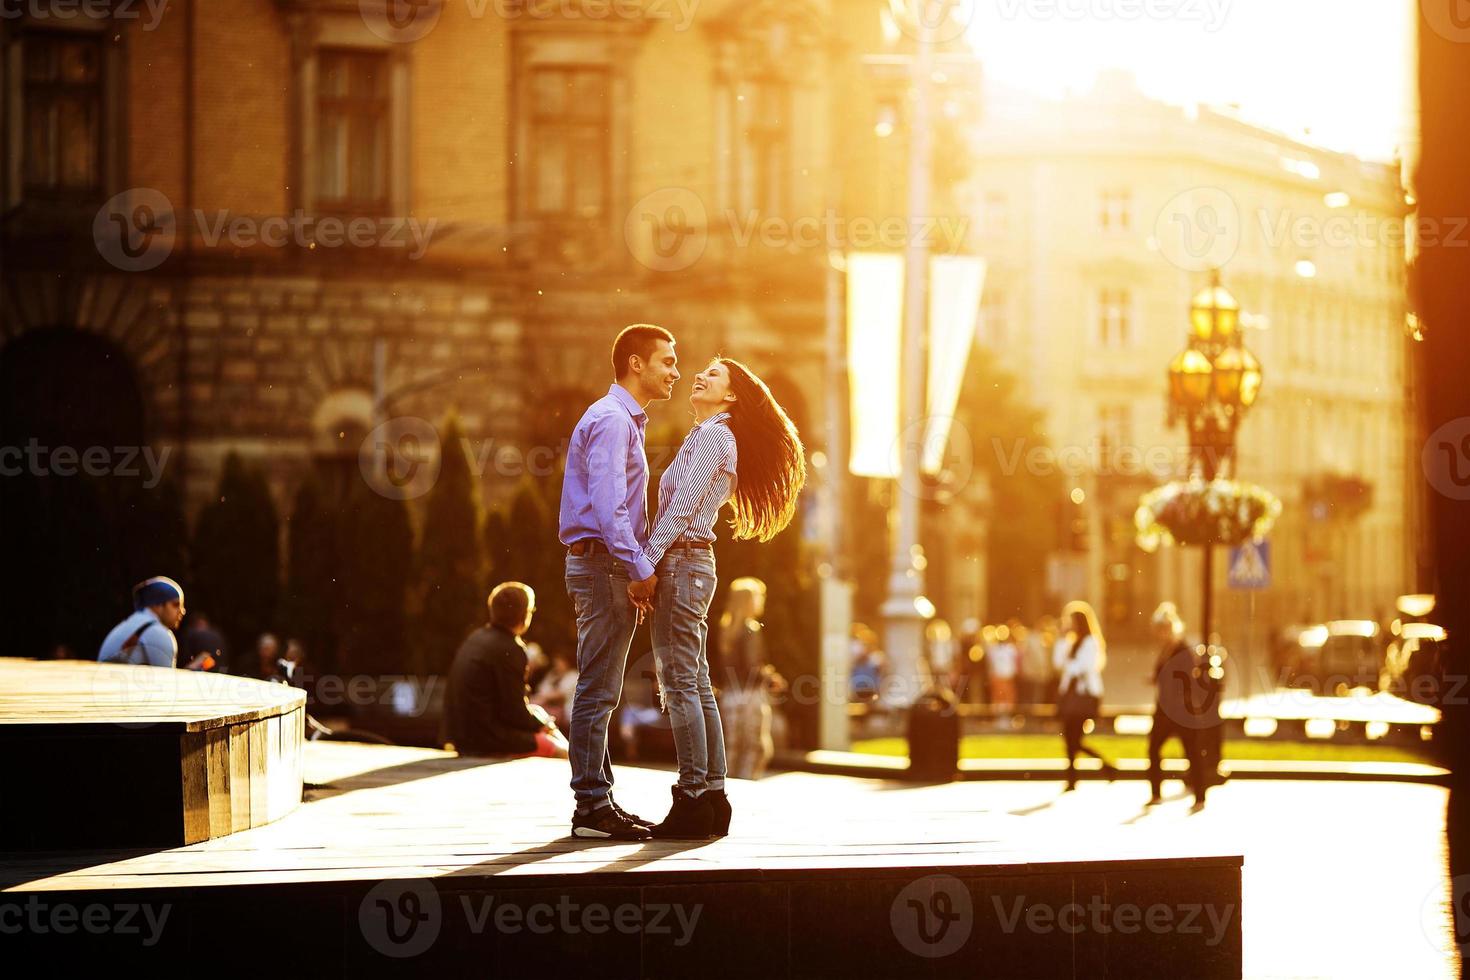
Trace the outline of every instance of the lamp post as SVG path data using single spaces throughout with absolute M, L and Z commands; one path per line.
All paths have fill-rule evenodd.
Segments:
M 1190 475 L 1208 482 L 1233 473 L 1237 431 L 1241 420 L 1257 399 L 1262 383 L 1261 364 L 1242 342 L 1239 302 L 1222 286 L 1218 270 L 1212 274 L 1211 285 L 1197 294 L 1191 304 L 1188 346 L 1169 363 L 1169 425 L 1183 421 L 1188 433 Z M 1213 601 L 1213 545 L 1207 540 L 1203 546 L 1202 640 L 1208 645 L 1212 633 Z

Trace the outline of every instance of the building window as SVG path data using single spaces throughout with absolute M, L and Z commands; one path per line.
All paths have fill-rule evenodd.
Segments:
M 990 192 L 985 195 L 982 217 L 982 234 L 992 236 L 1003 235 L 1009 232 L 1009 204 L 1007 196 L 1003 193 L 997 192 Z
M 1104 463 L 1120 449 L 1131 445 L 1132 435 L 1132 415 L 1131 406 L 1124 404 L 1099 405 L 1098 415 L 1100 454 Z
M 978 327 L 978 339 L 980 344 L 996 349 L 1004 347 L 1010 334 L 1007 297 L 1003 290 L 996 289 L 986 289 L 982 296 Z
M 586 67 L 542 67 L 531 72 L 530 147 L 533 157 L 530 170 L 530 210 L 537 218 L 599 220 L 607 213 L 609 186 L 609 81 L 606 69 Z
M 778 79 L 766 79 L 744 83 L 739 100 L 739 115 L 743 122 L 741 162 L 742 204 L 745 209 L 772 215 L 785 214 L 787 206 L 791 150 L 792 97 L 790 85 Z
M 316 204 L 320 210 L 356 214 L 383 214 L 389 212 L 390 131 L 389 63 L 386 54 L 359 50 L 322 50 L 319 54 L 316 133 L 317 173 Z
M 829 80 L 825 75 L 828 14 L 806 2 L 787 3 L 776 0 L 755 0 L 749 3 L 724 4 L 722 11 L 704 20 L 712 46 L 709 55 L 713 69 L 714 101 L 714 186 L 717 205 L 749 215 L 785 216 L 818 205 L 819 182 L 798 181 L 798 175 L 815 175 L 815 166 L 826 164 L 826 147 L 816 134 L 822 130 L 809 124 L 822 113 Z
M 1099 299 L 1098 336 L 1101 347 L 1118 348 L 1129 346 L 1131 340 L 1131 295 L 1128 289 L 1105 289 L 1100 290 Z
M 23 36 L 24 91 L 22 112 L 23 142 L 22 184 L 25 197 L 51 199 L 86 197 L 97 194 L 102 188 L 103 79 L 101 36 L 77 33 L 41 32 Z
M 1125 190 L 1106 190 L 1102 192 L 1099 216 L 1100 226 L 1103 231 L 1125 231 L 1131 227 L 1132 192 Z

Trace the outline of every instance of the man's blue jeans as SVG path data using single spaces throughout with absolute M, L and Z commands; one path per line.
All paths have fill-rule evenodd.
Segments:
M 578 634 L 577 657 L 578 677 L 570 720 L 569 745 L 573 789 L 579 811 L 588 811 L 604 804 L 611 792 L 613 772 L 608 746 L 609 720 L 620 699 L 628 654 L 636 623 L 635 610 L 628 596 L 629 574 L 624 564 L 605 552 L 566 558 L 565 583 L 575 611 Z
M 679 549 L 670 551 L 659 564 L 653 616 L 653 648 L 660 685 L 669 714 L 678 762 L 680 787 L 697 793 L 707 789 L 723 789 L 726 773 L 726 760 L 719 709 L 711 686 L 707 653 L 707 616 L 716 587 L 716 568 L 711 549 Z

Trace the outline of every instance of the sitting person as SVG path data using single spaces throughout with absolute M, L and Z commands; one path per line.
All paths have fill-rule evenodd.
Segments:
M 445 737 L 461 755 L 567 757 L 567 742 L 544 711 L 527 701 L 527 655 L 523 637 L 534 615 L 534 591 L 523 583 L 509 582 L 497 586 L 488 597 L 489 623 L 471 633 L 456 653 L 449 673 L 445 709 Z
M 576 666 L 573 652 L 559 647 L 552 655 L 550 667 L 541 680 L 532 699 L 533 703 L 546 709 L 559 727 L 568 726 L 579 675 Z
M 112 629 L 101 644 L 97 658 L 99 662 L 135 664 L 172 668 L 176 665 L 178 644 L 174 635 L 185 613 L 183 591 L 177 581 L 159 575 L 140 583 L 131 590 L 135 612 Z M 206 663 L 213 665 L 213 657 L 201 652 L 187 663 L 187 669 L 208 669 Z

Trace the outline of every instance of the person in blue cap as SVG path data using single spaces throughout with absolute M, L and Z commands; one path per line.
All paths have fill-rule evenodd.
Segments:
M 135 612 L 112 629 L 104 640 L 99 650 L 98 661 L 106 663 L 125 663 L 169 667 L 176 666 L 178 645 L 173 631 L 177 629 L 184 615 L 184 595 L 181 586 L 169 577 L 157 576 L 139 583 L 132 590 Z

